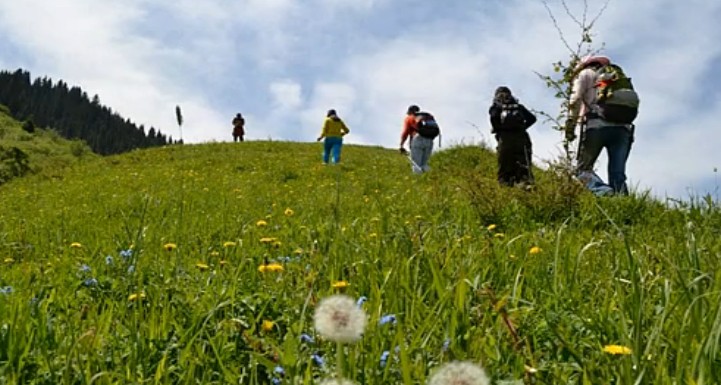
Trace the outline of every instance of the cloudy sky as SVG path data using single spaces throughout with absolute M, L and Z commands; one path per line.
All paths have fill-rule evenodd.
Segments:
M 186 119 L 183 135 L 186 142 L 223 141 L 230 140 L 230 120 L 237 111 L 246 115 L 248 138 L 311 141 L 316 137 L 326 109 L 335 107 L 353 130 L 346 142 L 398 148 L 400 126 L 406 107 L 413 102 L 434 113 L 444 129 L 444 145 L 490 141 L 487 108 L 495 86 L 508 84 L 526 106 L 555 113 L 557 102 L 533 72 L 550 73 L 551 63 L 569 56 L 540 0 L 125 0 L 0 0 L 0 69 L 26 68 L 35 76 L 47 76 L 81 86 L 89 95 L 98 94 L 102 102 L 135 122 L 153 126 L 178 139 L 174 105 L 181 105 Z M 642 99 L 636 142 L 627 168 L 631 183 L 640 188 L 652 188 L 655 196 L 687 197 L 691 194 L 718 193 L 721 180 L 714 168 L 721 167 L 721 84 L 712 65 L 721 59 L 721 0 L 613 0 L 596 26 L 596 41 L 605 43 L 605 52 L 631 75 Z M 561 136 L 545 123 L 531 128 L 537 164 L 559 156 Z M 578 31 L 557 0 L 548 0 L 569 40 L 575 41 Z M 577 15 L 583 0 L 567 0 Z M 599 162 L 599 172 L 605 179 L 605 157 Z M 600 5 L 591 5 L 592 14 Z

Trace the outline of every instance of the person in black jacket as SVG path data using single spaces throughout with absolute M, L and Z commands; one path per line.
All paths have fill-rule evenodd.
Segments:
M 531 140 L 526 130 L 536 122 L 536 117 L 512 95 L 511 90 L 507 87 L 501 86 L 496 89 L 492 105 L 489 110 L 492 131 L 498 143 L 497 151 L 498 157 L 498 180 L 502 185 L 511 186 L 518 184 L 531 185 L 534 181 L 531 168 L 532 146 Z

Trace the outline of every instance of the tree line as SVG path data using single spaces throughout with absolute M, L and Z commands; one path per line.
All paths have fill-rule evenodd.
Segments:
M 104 155 L 117 154 L 135 149 L 166 145 L 173 142 L 172 137 L 166 136 L 152 126 L 147 131 L 143 124 L 139 126 L 115 112 L 111 108 L 101 105 L 98 94 L 91 98 L 79 87 L 71 87 L 60 79 L 56 84 L 48 77 L 37 78 L 33 81 L 29 72 L 19 69 L 13 72 L 0 71 L 0 104 L 6 105 L 14 118 L 25 122 L 23 128 L 27 131 L 32 131 L 36 127 L 52 128 L 65 138 L 84 140 L 94 152 Z

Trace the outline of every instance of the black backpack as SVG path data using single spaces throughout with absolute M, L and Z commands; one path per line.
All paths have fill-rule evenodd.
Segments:
M 502 131 L 523 131 L 527 128 L 526 121 L 522 108 L 518 103 L 500 104 L 500 122 Z
M 417 123 L 417 132 L 419 136 L 430 139 L 435 139 L 440 133 L 440 128 L 435 119 L 430 113 L 424 112 L 420 112 L 415 115 L 420 118 Z

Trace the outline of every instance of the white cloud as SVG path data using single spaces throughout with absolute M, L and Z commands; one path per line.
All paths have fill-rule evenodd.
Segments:
M 289 80 L 282 80 L 271 83 L 269 88 L 276 107 L 282 110 L 288 110 L 295 109 L 301 106 L 302 100 L 302 89 L 299 83 Z

